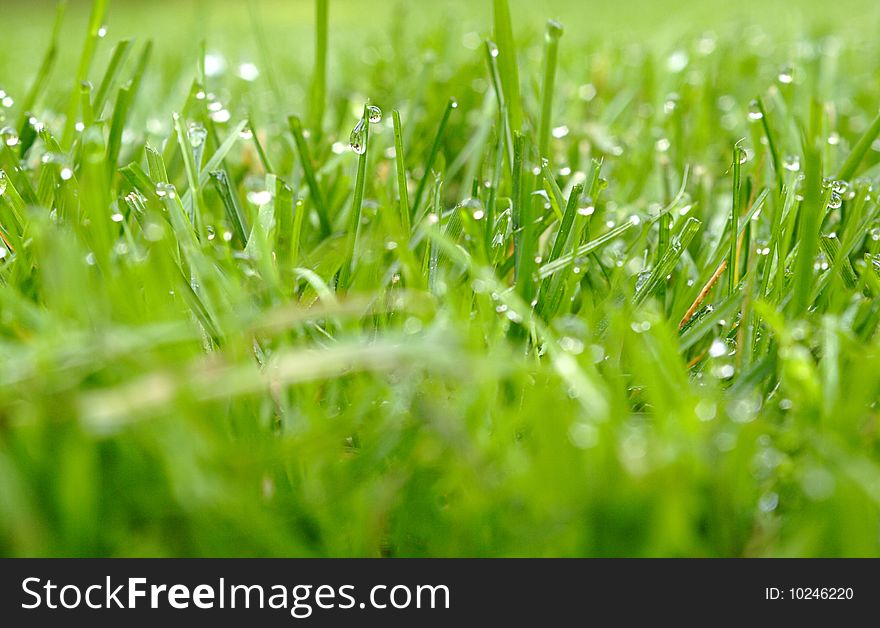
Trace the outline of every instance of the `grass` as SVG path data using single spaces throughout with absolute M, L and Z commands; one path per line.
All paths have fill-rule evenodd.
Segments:
M 880 446 L 876 400 L 880 391 L 880 234 L 877 51 L 872 4 L 843 0 L 833 15 L 819 2 L 789 3 L 644 3 L 496 1 L 475 9 L 454 0 L 414 10 L 409 3 L 360 9 L 345 0 L 180 6 L 150 17 L 138 3 L 77 3 L 8 9 L 9 39 L 0 44 L 0 129 L 0 555 L 541 556 L 880 556 Z

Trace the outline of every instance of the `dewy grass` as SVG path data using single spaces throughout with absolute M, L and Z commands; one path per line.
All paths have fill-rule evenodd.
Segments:
M 307 5 L 222 4 L 208 24 L 162 11 L 160 24 L 132 4 L 95 1 L 91 9 L 3 9 L 9 54 L 0 61 L 0 496 L 0 555 L 540 556 L 880 556 L 880 445 L 874 428 L 880 377 L 880 226 L 878 132 L 880 46 L 869 27 L 871 7 L 846 27 L 819 2 L 804 0 L 802 28 L 754 0 L 668 23 L 656 17 L 689 10 L 670 1 L 604 7 L 557 1 L 551 23 L 541 3 L 498 0 L 482 15 L 456 0 L 398 10 L 326 0 Z

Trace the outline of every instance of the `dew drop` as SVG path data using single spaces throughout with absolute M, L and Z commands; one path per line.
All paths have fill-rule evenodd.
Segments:
M 239 137 L 244 140 L 249 140 L 253 138 L 253 131 L 249 125 L 243 127 L 239 133 Z
M 368 119 L 371 124 L 378 124 L 382 119 L 382 112 L 380 108 L 376 106 L 367 106 L 367 115 Z
M 7 179 L 5 171 L 0 170 L 0 196 L 6 193 L 7 186 Z
M 8 126 L 0 129 L 0 136 L 2 136 L 3 141 L 7 146 L 12 147 L 18 145 L 20 140 L 18 135 L 14 128 Z
M 760 511 L 767 513 L 774 511 L 777 507 L 779 502 L 779 497 L 777 493 L 773 492 L 767 492 L 759 500 L 758 504 Z
M 366 151 L 366 130 L 364 122 L 364 119 L 360 119 L 355 126 L 350 135 L 349 141 L 352 151 L 359 155 L 363 155 Z
M 60 171 L 59 175 L 62 180 L 66 181 L 71 179 L 73 175 L 73 171 L 68 167 L 63 167 Z
M 231 113 L 227 110 L 222 108 L 216 111 L 215 111 L 210 114 L 211 119 L 215 122 L 222 123 L 228 122 L 231 118 Z
M 272 196 L 270 192 L 266 190 L 259 191 L 251 191 L 247 193 L 247 197 L 248 201 L 256 205 L 264 205 L 270 202 L 272 198 Z
M 589 205 L 583 206 L 578 208 L 577 213 L 582 216 L 591 216 L 595 211 L 595 207 L 591 204 L 587 204 Z
M 832 192 L 828 204 L 828 209 L 836 209 L 840 208 L 842 204 L 842 200 L 839 194 Z
M 108 30 L 106 25 L 102 25 L 98 30 L 96 35 L 100 38 L 104 38 L 107 34 Z
M 720 357 L 726 354 L 728 350 L 726 343 L 719 339 L 715 339 L 709 349 L 709 355 L 712 357 Z
M 757 121 L 763 119 L 763 114 L 760 108 L 759 104 L 757 100 L 752 100 L 750 104 L 749 112 L 748 117 L 750 121 Z
M 783 166 L 787 171 L 792 172 L 798 172 L 801 166 L 799 157 L 795 155 L 789 155 L 784 159 Z
M 193 148 L 201 147 L 207 138 L 207 132 L 204 126 L 198 123 L 190 123 L 188 131 L 188 137 Z
M 161 182 L 156 185 L 156 195 L 161 198 L 165 198 L 166 197 L 172 199 L 176 198 L 176 189 L 173 184 Z
M 790 66 L 786 66 L 780 70 L 777 79 L 781 84 L 786 85 L 793 83 L 793 70 Z

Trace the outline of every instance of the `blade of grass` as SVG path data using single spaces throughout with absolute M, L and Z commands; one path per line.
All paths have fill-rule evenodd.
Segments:
M 108 176 L 112 176 L 116 169 L 122 144 L 122 138 L 125 125 L 127 120 L 132 98 L 131 84 L 130 82 L 119 89 L 114 107 L 107 146 L 106 160 L 108 171 Z
M 366 107 L 361 122 L 363 126 L 363 150 L 359 155 L 356 181 L 346 237 L 345 261 L 341 267 L 337 284 L 337 292 L 347 291 L 355 263 L 366 179 L 367 162 L 369 150 L 369 131 L 370 124 L 367 118 L 368 114 Z
M 405 234 L 408 236 L 412 233 L 411 220 L 411 216 L 408 197 L 407 181 L 401 123 L 399 111 L 395 109 L 392 114 L 395 148 L 395 159 L 399 200 L 398 204 L 401 223 Z
M 803 199 L 798 216 L 798 248 L 793 277 L 793 293 L 790 305 L 793 315 L 797 316 L 803 314 L 809 305 L 815 273 L 813 269 L 819 244 L 818 239 L 824 207 L 822 190 L 821 121 L 821 106 L 814 100 L 811 107 L 811 120 L 804 148 L 805 163 L 803 189 Z
M 537 271 L 537 275 L 540 280 L 551 276 L 563 270 L 574 263 L 577 259 L 590 254 L 598 250 L 603 246 L 613 241 L 625 233 L 635 225 L 632 221 L 627 221 L 611 229 L 605 233 L 579 246 L 569 253 L 562 255 L 554 261 L 543 265 Z
M 122 68 L 132 48 L 132 41 L 128 39 L 124 39 L 117 44 L 114 49 L 106 70 L 98 88 L 95 93 L 92 108 L 98 117 L 102 117 L 104 106 L 110 93 L 118 78 Z
M 493 0 L 494 40 L 497 45 L 497 61 L 500 75 L 500 79 L 506 101 L 509 126 L 512 132 L 521 131 L 523 118 L 516 49 L 510 15 L 508 0 Z
M 555 91 L 555 82 L 558 54 L 559 41 L 563 33 L 563 26 L 555 20 L 548 20 L 545 32 L 544 65 L 544 75 L 542 87 L 542 101 L 541 116 L 539 128 L 539 153 L 541 157 L 549 158 L 549 149 L 550 131 L 552 119 L 553 99 Z
M 872 144 L 880 133 L 880 114 L 879 112 L 868 128 L 853 148 L 836 176 L 838 180 L 848 181 L 852 179 Z
M 450 98 L 446 107 L 426 160 L 424 169 L 424 173 L 420 181 L 413 201 L 411 213 L 417 217 L 416 222 L 420 220 L 419 210 L 422 198 L 435 161 L 440 149 L 447 124 L 453 110 L 459 107 L 455 98 Z
M 87 80 L 89 71 L 93 60 L 98 41 L 100 37 L 99 32 L 102 27 L 106 10 L 107 0 L 93 0 L 86 38 L 83 47 L 74 80 L 73 87 L 66 109 L 65 123 L 62 142 L 62 147 L 69 148 L 73 140 L 77 118 L 80 89 L 80 85 Z
M 304 138 L 301 120 L 296 116 L 289 116 L 288 121 L 291 132 L 300 155 L 300 159 L 309 189 L 311 199 L 319 219 L 322 236 L 326 237 L 333 231 L 329 218 L 326 205 L 316 175 L 310 150 Z
M 661 260 L 655 265 L 647 279 L 636 291 L 633 301 L 636 306 L 640 305 L 662 285 L 673 271 L 679 260 L 700 228 L 701 222 L 694 217 L 690 217 L 672 242 Z
M 236 193 L 231 187 L 228 175 L 225 171 L 220 170 L 210 172 L 209 174 L 217 192 L 223 203 L 227 218 L 232 226 L 234 235 L 239 245 L 242 247 L 247 246 L 249 229 L 247 223 L 244 213 Z

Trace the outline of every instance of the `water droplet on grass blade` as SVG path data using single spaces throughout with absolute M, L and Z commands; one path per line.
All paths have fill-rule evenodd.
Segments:
M 784 66 L 780 71 L 777 77 L 778 82 L 785 85 L 793 83 L 793 69 L 789 66 Z
M 15 146 L 19 144 L 19 138 L 18 134 L 14 128 L 8 126 L 0 129 L 0 136 L 5 144 L 10 147 Z
M 564 26 L 558 21 L 553 19 L 549 19 L 547 23 L 547 27 L 545 32 L 545 36 L 547 40 L 556 40 L 560 38 L 564 32 Z
M 728 352 L 728 348 L 725 342 L 719 339 L 715 339 L 709 349 L 709 355 L 712 357 L 720 357 L 724 355 Z
M 199 123 L 191 123 L 188 128 L 187 134 L 191 145 L 195 162 L 197 167 L 201 167 L 202 156 L 204 152 L 204 146 L 207 136 L 207 131 L 204 126 Z
M 749 112 L 748 117 L 750 121 L 758 121 L 763 118 L 763 114 L 760 108 L 759 104 L 757 100 L 752 100 L 750 104 Z
M 207 137 L 207 132 L 204 126 L 198 123 L 189 124 L 188 135 L 191 145 L 195 148 L 201 147 Z
M 102 25 L 98 30 L 96 35 L 100 38 L 104 38 L 107 34 L 108 30 L 106 25 Z
M 0 170 L 0 196 L 6 193 L 7 186 L 7 179 L 5 171 Z
M 799 157 L 795 155 L 789 155 L 784 159 L 783 166 L 786 170 L 791 172 L 795 172 L 799 171 L 801 166 Z
M 842 203 L 842 200 L 839 194 L 833 192 L 830 197 L 828 204 L 828 208 L 834 210 L 832 209 L 837 209 L 841 207 Z
M 176 189 L 173 184 L 161 182 L 156 185 L 156 195 L 161 198 L 165 198 L 166 197 L 172 199 L 176 198 Z
M 382 112 L 380 108 L 376 106 L 367 106 L 367 115 L 368 119 L 371 124 L 376 124 L 382 121 Z
M 349 140 L 352 151 L 359 155 L 365 154 L 366 148 L 366 131 L 364 119 L 360 119 L 351 132 Z
M 251 191 L 247 193 L 247 197 L 248 201 L 256 205 L 264 205 L 270 202 L 272 198 L 272 196 L 270 192 L 266 190 L 262 190 L 258 191 Z
M 243 127 L 239 133 L 239 137 L 245 140 L 249 140 L 253 138 L 253 131 L 249 125 Z
M 231 118 L 231 113 L 227 110 L 222 108 L 216 111 L 215 111 L 210 114 L 211 119 L 215 122 L 222 123 L 228 122 Z
M 779 502 L 779 497 L 777 493 L 773 492 L 765 493 L 759 500 L 758 504 L 760 511 L 767 513 L 774 511 L 777 507 Z

